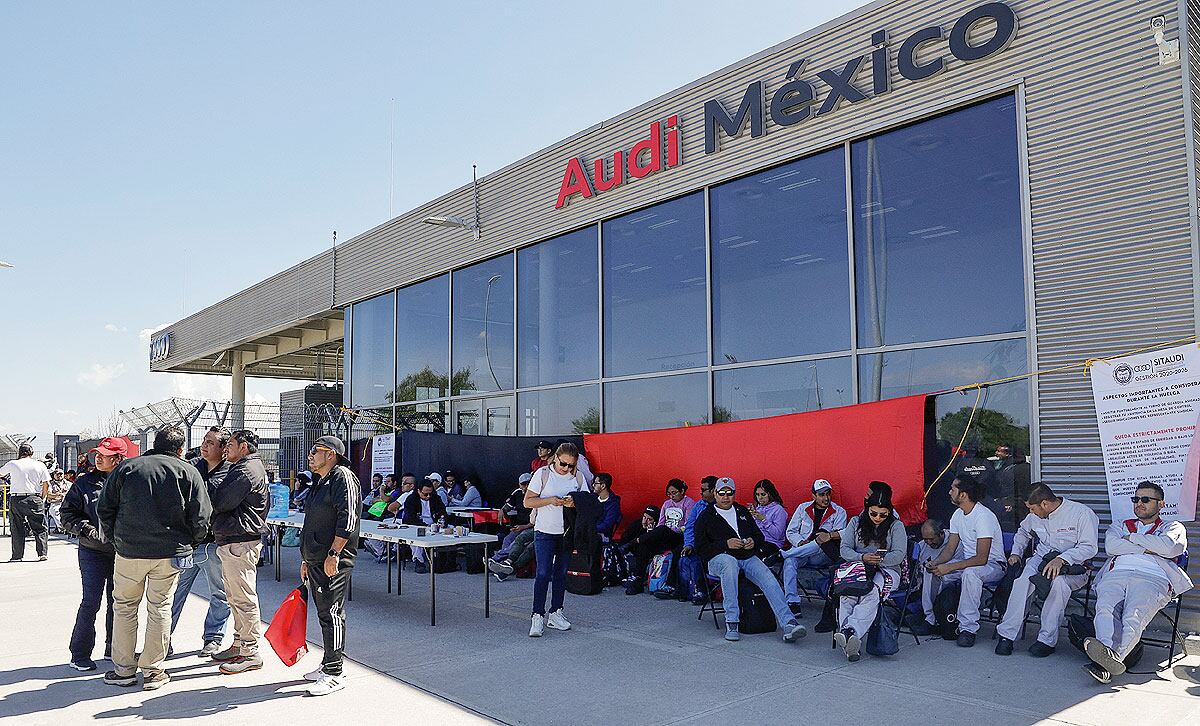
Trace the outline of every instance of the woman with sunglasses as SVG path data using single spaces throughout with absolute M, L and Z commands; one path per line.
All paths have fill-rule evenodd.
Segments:
M 834 635 L 834 643 L 843 650 L 851 663 L 859 660 L 862 641 L 877 617 L 880 605 L 900 581 L 899 570 L 906 556 L 907 536 L 902 522 L 895 517 L 891 501 L 883 492 L 874 491 L 865 499 L 863 513 L 852 518 L 841 536 L 841 556 L 843 560 L 861 562 L 867 566 L 867 574 L 872 583 L 871 591 L 861 596 L 841 596 L 838 612 L 838 627 Z
M 789 546 L 786 536 L 789 515 L 775 486 L 770 479 L 762 479 L 755 486 L 753 499 L 747 508 L 759 527 L 765 539 L 760 556 L 766 557 Z
M 568 553 L 565 531 L 564 508 L 575 507 L 571 495 L 586 488 L 582 476 L 577 470 L 579 451 L 573 443 L 559 444 L 546 465 L 534 473 L 525 494 L 523 505 L 533 511 L 536 569 L 530 637 L 542 637 L 545 627 L 563 631 L 569 630 L 571 626 L 563 614 Z M 546 613 L 547 588 L 551 589 L 550 612 Z

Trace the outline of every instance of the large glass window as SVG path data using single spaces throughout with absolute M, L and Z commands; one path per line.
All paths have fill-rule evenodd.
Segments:
M 858 346 L 867 347 L 1025 330 L 1023 251 L 1015 99 L 1006 96 L 852 144 L 858 331 Z
M 535 391 L 518 394 L 518 431 L 521 436 L 553 436 L 598 433 L 600 429 L 599 396 L 599 385 L 588 385 Z
M 353 367 L 351 372 L 352 398 L 355 407 L 372 406 L 391 403 L 394 385 L 394 293 L 388 293 L 353 305 L 352 316 L 353 333 L 352 340 L 353 351 L 351 361 Z
M 713 304 L 713 361 L 716 365 L 850 349 L 850 312 L 844 151 L 840 148 L 715 187 L 711 192 Z
M 426 402 L 397 407 L 396 412 L 397 421 L 403 428 L 424 431 L 445 431 L 447 406 L 445 401 Z
M 706 365 L 707 343 L 704 199 L 698 192 L 611 220 L 603 225 L 604 255 L 604 375 L 617 376 L 691 368 Z
M 670 428 L 709 423 L 711 419 L 708 408 L 707 375 L 702 372 L 682 375 L 630 380 L 604 384 L 605 430 L 609 432 Z
M 452 391 L 454 395 L 474 391 L 512 390 L 514 381 L 513 351 L 514 343 L 514 299 L 513 256 L 509 254 L 453 272 L 453 290 Z
M 597 235 L 594 225 L 518 251 L 518 380 L 521 387 L 544 385 L 599 378 L 599 368 Z
M 397 290 L 396 361 L 396 402 L 405 402 L 448 396 L 449 318 L 449 275 L 444 275 Z
M 1023 339 L 1017 339 L 889 352 L 859 356 L 859 381 L 861 401 L 871 401 L 948 390 L 958 386 L 1026 373 L 1028 369 L 1027 342 Z M 990 455 L 1000 443 L 1008 443 L 1028 453 L 1030 414 L 1028 379 L 986 389 L 965 447 L 977 449 Z M 970 391 L 965 395 L 956 392 L 937 396 L 935 402 L 938 438 L 957 446 L 975 400 L 975 391 Z
M 852 373 L 849 357 L 836 358 L 714 371 L 714 422 L 734 421 L 810 411 L 853 404 Z

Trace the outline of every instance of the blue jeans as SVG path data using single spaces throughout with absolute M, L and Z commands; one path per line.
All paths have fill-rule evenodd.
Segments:
M 818 543 L 813 541 L 808 543 L 781 551 L 781 555 L 784 559 L 783 573 L 787 602 L 798 603 L 802 601 L 799 585 L 799 569 L 806 567 L 826 567 L 832 564 L 829 558 Z
M 739 574 L 743 574 L 763 591 L 774 613 L 778 624 L 785 627 L 792 626 L 796 621 L 788 606 L 783 591 L 770 570 L 760 558 L 752 556 L 744 560 L 739 560 L 726 552 L 712 558 L 708 564 L 708 573 L 720 579 L 723 597 L 723 605 L 727 624 L 735 624 L 740 622 L 740 610 L 738 600 L 738 584 Z
M 546 615 L 545 606 L 548 586 L 553 584 L 550 612 L 561 609 L 563 605 L 565 593 L 565 582 L 568 560 L 564 535 L 554 535 L 536 531 L 534 538 L 534 549 L 536 560 L 536 572 L 534 586 L 533 614 Z
M 106 652 L 111 649 L 113 622 L 113 583 L 114 555 L 95 551 L 81 545 L 78 549 L 78 557 L 82 586 L 82 596 L 69 644 L 72 660 L 91 659 L 96 641 L 95 621 L 103 600 L 107 602 L 106 627 Z
M 231 611 L 224 588 L 224 584 L 216 544 L 210 541 L 196 547 L 193 554 L 193 566 L 180 573 L 171 608 L 171 631 L 173 635 L 188 595 L 196 579 L 203 570 L 208 583 L 209 603 L 204 625 L 203 641 L 222 641 Z

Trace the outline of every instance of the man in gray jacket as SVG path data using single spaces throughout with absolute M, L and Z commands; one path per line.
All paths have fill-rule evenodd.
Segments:
M 102 539 L 115 546 L 113 656 L 114 670 L 104 674 L 105 683 L 126 687 L 137 685 L 136 671 L 142 669 L 144 690 L 155 690 L 171 680 L 163 667 L 170 639 L 170 609 L 172 594 L 181 570 L 190 567 L 194 546 L 205 539 L 212 510 L 207 490 L 196 468 L 181 459 L 186 436 L 179 427 L 167 427 L 156 434 L 153 448 L 142 456 L 125 460 L 110 473 L 96 506 Z M 147 603 L 148 620 L 141 659 L 135 659 L 139 606 L 144 596 Z
M 266 471 L 258 455 L 257 436 L 252 430 L 242 429 L 232 432 L 225 448 L 225 459 L 230 467 L 223 480 L 210 490 L 213 506 L 213 529 L 228 601 L 232 610 L 234 625 L 234 639 L 230 647 L 214 655 L 213 659 L 221 663 L 221 673 L 234 674 L 260 669 L 264 664 L 257 650 L 261 627 L 256 582 L 257 564 L 261 551 L 269 500 Z

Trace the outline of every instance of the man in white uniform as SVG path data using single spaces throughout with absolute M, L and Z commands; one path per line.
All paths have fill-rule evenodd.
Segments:
M 949 533 L 938 519 L 930 518 L 923 523 L 921 529 L 921 541 L 918 545 L 915 561 L 922 566 L 933 561 L 940 557 L 946 545 Z M 935 621 L 933 603 L 936 595 L 942 588 L 942 579 L 935 576 L 929 570 L 922 567 L 922 606 L 924 618 L 912 628 L 918 636 L 927 636 L 932 634 Z M 962 559 L 961 546 L 951 559 Z
M 984 492 L 984 486 L 969 475 L 961 474 L 954 479 L 949 492 L 951 500 L 958 508 L 951 519 L 950 532 L 941 555 L 932 562 L 925 565 L 926 570 L 946 583 L 961 578 L 961 592 L 957 614 L 959 629 L 957 644 L 961 647 L 973 647 L 979 627 L 979 606 L 984 585 L 993 583 L 1003 578 L 1005 562 L 1001 527 L 994 513 L 979 504 Z M 961 545 L 961 559 L 951 559 L 958 555 Z
M 18 445 L 18 458 L 0 467 L 0 476 L 10 481 L 9 506 L 10 524 L 12 528 L 11 542 L 12 550 L 10 561 L 20 561 L 24 558 L 25 538 L 32 533 L 39 562 L 47 560 L 48 540 L 45 511 L 45 502 L 49 495 L 50 475 L 44 464 L 34 459 L 32 446 L 27 443 Z
M 1045 484 L 1035 483 L 1026 498 L 1026 505 L 1030 512 L 1022 522 L 1015 536 L 1008 564 L 1015 567 L 1021 564 L 1021 556 L 1035 533 L 1038 539 L 1032 557 L 1027 561 L 1021 574 L 1014 580 L 1003 620 L 996 629 L 998 640 L 995 652 L 999 655 L 1011 655 L 1014 643 L 1024 623 L 1027 607 L 1036 590 L 1031 581 L 1049 584 L 1041 610 L 1039 633 L 1028 652 L 1035 657 L 1045 657 L 1054 652 L 1064 612 L 1073 591 L 1087 585 L 1087 565 L 1097 552 L 1099 520 L 1096 514 L 1086 505 L 1059 497 Z
M 1097 599 L 1095 621 L 1096 637 L 1084 640 L 1085 652 L 1093 662 L 1084 669 L 1100 683 L 1109 683 L 1111 676 L 1125 673 L 1124 659 L 1140 640 L 1142 633 L 1157 612 L 1173 599 L 1191 589 L 1192 581 L 1173 560 L 1187 551 L 1185 526 L 1179 521 L 1164 522 L 1159 515 L 1163 506 L 1164 492 L 1158 484 L 1147 481 L 1140 483 L 1132 498 L 1135 518 L 1113 523 L 1106 530 L 1105 547 L 1110 558 L 1101 571 L 1096 587 Z

